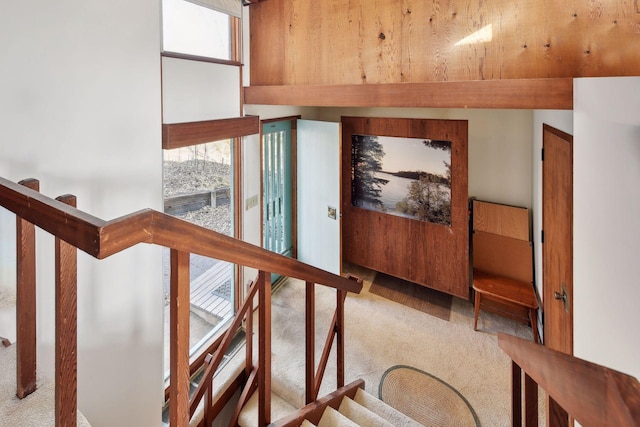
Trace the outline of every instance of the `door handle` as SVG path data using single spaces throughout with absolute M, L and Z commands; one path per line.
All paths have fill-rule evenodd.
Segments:
M 569 299 L 564 282 L 561 286 L 562 293 L 556 292 L 558 291 L 554 291 L 554 299 L 562 301 L 563 303 L 564 308 L 566 312 L 569 312 Z

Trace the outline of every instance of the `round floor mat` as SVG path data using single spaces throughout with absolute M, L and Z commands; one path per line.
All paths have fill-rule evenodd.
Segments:
M 398 365 L 390 368 L 383 374 L 379 388 L 379 398 L 389 405 L 420 423 L 426 426 L 432 426 L 445 427 L 449 426 L 470 427 L 480 427 L 479 419 L 469 403 L 459 391 L 444 381 L 428 373 L 412 367 Z

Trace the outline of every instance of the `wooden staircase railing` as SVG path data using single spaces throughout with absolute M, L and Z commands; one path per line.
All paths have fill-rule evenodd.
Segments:
M 513 426 L 522 426 L 521 376 L 523 370 L 525 374 L 525 419 L 527 427 L 537 425 L 537 398 L 527 397 L 527 390 L 532 397 L 532 390 L 540 386 L 572 417 L 584 427 L 597 426 L 636 427 L 640 426 L 640 384 L 636 378 L 600 365 L 577 358 L 522 339 L 501 333 L 498 338 L 499 346 L 513 360 Z
M 344 304 L 346 292 L 360 293 L 362 282 L 341 277 L 239 240 L 197 226 L 150 209 L 140 211 L 109 221 L 104 221 L 75 208 L 75 196 L 62 196 L 55 200 L 39 194 L 37 180 L 25 180 L 18 184 L 0 177 L 0 205 L 17 216 L 17 309 L 18 315 L 17 366 L 17 395 L 22 398 L 35 390 L 35 246 L 34 229 L 38 227 L 56 236 L 56 299 L 56 425 L 75 426 L 77 406 L 76 356 L 77 352 L 77 302 L 76 253 L 79 249 L 96 258 L 103 259 L 140 243 L 156 244 L 170 249 L 171 276 L 170 281 L 170 421 L 172 426 L 187 426 L 195 408 L 206 392 L 208 409 L 211 405 L 211 379 L 233 335 L 244 320 L 247 330 L 247 353 L 246 370 L 249 387 L 243 392 L 244 400 L 248 398 L 250 389 L 257 387 L 259 394 L 259 422 L 261 426 L 270 423 L 271 290 L 270 273 L 304 280 L 309 287 L 316 283 L 337 289 L 338 303 L 329 341 L 333 342 L 333 335 L 338 336 L 338 384 L 344 383 Z M 192 253 L 257 269 L 259 275 L 216 353 L 208 357 L 204 385 L 198 388 L 193 399 L 189 400 L 189 257 Z M 258 296 L 258 366 L 253 368 L 251 341 L 253 302 L 256 292 Z M 317 394 L 324 370 L 321 363 L 313 380 L 307 380 L 307 399 Z M 212 414 L 206 413 L 205 417 L 211 420 Z M 314 361 L 308 354 L 307 361 Z M 64 375 L 65 381 L 58 380 Z

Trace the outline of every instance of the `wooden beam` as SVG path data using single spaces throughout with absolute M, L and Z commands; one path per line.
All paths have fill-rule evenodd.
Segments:
M 573 109 L 573 78 L 550 78 L 548 79 L 513 79 L 389 84 L 319 85 L 293 85 L 249 86 L 244 88 L 244 104 L 285 105 L 329 107 L 380 107 L 457 108 L 516 109 Z
M 16 340 L 17 344 L 17 385 L 16 396 L 21 399 L 36 390 L 36 302 L 36 260 L 35 225 L 19 217 L 16 217 L 17 267 L 17 279 L 16 298 L 17 334 Z M 39 191 L 39 181 L 34 179 L 20 181 L 20 184 L 35 191 Z
M 251 135 L 259 133 L 259 116 L 243 116 L 245 117 L 230 118 L 214 120 L 171 124 L 162 124 L 162 149 L 173 149 L 198 144 Z

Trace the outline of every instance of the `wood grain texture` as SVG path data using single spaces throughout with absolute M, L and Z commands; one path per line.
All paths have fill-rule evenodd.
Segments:
M 538 386 L 529 375 L 525 374 L 525 385 L 524 389 L 525 403 L 525 427 L 538 427 Z
M 533 283 L 533 249 L 532 244 L 528 241 L 516 239 L 494 234 L 480 231 L 474 231 L 472 239 L 473 253 L 473 268 L 483 272 L 531 284 Z
M 55 242 L 55 418 L 56 426 L 72 427 L 77 425 L 77 249 L 73 246 L 56 237 Z M 65 195 L 56 199 L 75 208 L 76 202 L 75 196 Z
M 259 86 L 254 84 L 244 88 L 244 104 L 350 107 L 413 107 L 436 108 L 489 108 L 512 109 L 573 109 L 573 78 L 548 78 L 539 79 L 482 80 L 408 83 L 354 84 L 263 85 Z
M 305 403 L 308 404 L 312 402 L 316 399 L 314 392 L 316 383 L 315 378 L 315 284 L 310 282 L 306 282 L 305 293 Z
M 529 213 L 527 208 L 511 206 L 475 200 L 473 202 L 473 230 L 496 234 L 503 236 L 526 241 L 530 241 L 529 218 Z
M 37 351 L 36 344 L 36 255 L 35 228 L 33 224 L 16 216 L 16 236 L 17 248 L 16 260 L 17 264 L 16 277 L 16 340 L 17 396 L 20 400 L 36 390 Z M 39 191 L 39 181 L 34 179 L 20 181 L 20 184 L 35 191 Z
M 271 274 L 260 271 L 258 277 L 258 285 L 259 289 L 258 298 L 259 302 L 258 317 L 259 321 L 258 328 L 258 393 L 258 426 L 265 426 L 271 422 L 271 332 Z
M 640 56 L 636 52 L 640 41 L 640 15 L 634 2 L 630 0 L 562 2 L 547 0 L 525 2 L 460 0 L 421 2 L 406 0 L 399 2 L 384 0 L 321 0 L 306 2 L 290 0 L 271 0 L 250 8 L 251 38 L 251 85 L 285 85 L 411 83 L 441 81 L 497 80 L 566 77 L 626 76 L 640 74 Z
M 190 388 L 189 367 L 189 341 L 190 333 L 189 324 L 190 318 L 189 287 L 190 283 L 189 279 L 190 259 L 189 253 L 173 249 L 170 252 L 170 378 L 169 400 L 170 404 L 170 425 L 180 427 L 185 427 L 189 425 L 190 414 L 189 409 L 189 392 Z
M 185 123 L 165 124 L 162 125 L 162 149 L 173 149 L 198 144 L 235 138 L 259 133 L 259 116 L 244 116 L 241 117 Z
M 559 352 L 504 333 L 499 333 L 498 339 L 499 347 L 557 402 L 583 426 L 640 426 L 640 384 L 637 379 L 618 371 Z
M 458 120 L 392 119 L 353 117 L 343 117 L 342 150 L 342 177 L 351 177 L 351 147 L 353 134 L 441 139 L 452 141 L 451 165 L 452 169 L 452 189 L 451 226 L 409 219 L 354 207 L 351 202 L 351 179 L 342 179 L 343 245 L 344 260 L 360 265 L 463 298 L 469 299 L 469 244 L 467 215 L 468 211 L 468 166 L 467 122 Z

